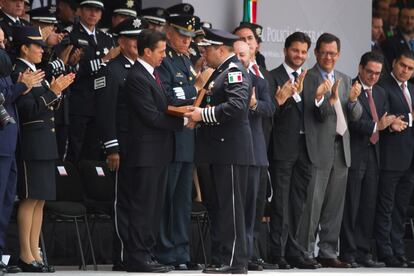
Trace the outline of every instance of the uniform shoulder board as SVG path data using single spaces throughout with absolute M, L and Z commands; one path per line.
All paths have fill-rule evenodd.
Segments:
M 70 33 L 71 31 L 72 33 L 73 27 L 72 25 L 67 27 L 63 30 L 65 30 Z
M 230 61 L 228 69 L 234 68 L 238 68 L 238 67 L 235 63 L 231 62 Z
M 232 71 L 227 73 L 228 81 L 229 84 L 238 83 L 242 82 L 243 80 L 242 72 L 239 70 L 237 71 Z M 231 62 L 229 65 L 229 69 L 231 70 L 233 68 L 239 69 L 237 65 L 235 63 Z

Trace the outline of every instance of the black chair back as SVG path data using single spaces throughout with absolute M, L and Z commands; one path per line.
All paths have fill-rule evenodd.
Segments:
M 76 167 L 71 163 L 67 161 L 56 161 L 56 201 L 70 201 L 79 202 L 83 201 L 83 195 L 82 182 L 80 176 Z
M 110 171 L 105 162 L 101 161 L 96 161 L 84 160 L 79 162 L 79 171 L 82 178 L 86 197 L 93 200 L 101 202 L 106 202 L 113 201 L 114 197 L 114 182 Z

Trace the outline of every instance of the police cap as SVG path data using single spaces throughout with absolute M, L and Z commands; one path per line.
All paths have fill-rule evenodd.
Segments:
M 197 45 L 201 46 L 220 45 L 232 46 L 235 41 L 239 40 L 239 37 L 233 34 L 223 30 L 216 29 L 212 29 L 204 28 L 205 36 L 202 41 Z

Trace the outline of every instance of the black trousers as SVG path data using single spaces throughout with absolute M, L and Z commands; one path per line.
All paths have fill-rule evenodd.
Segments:
M 162 211 L 164 204 L 167 181 L 168 165 L 160 167 L 136 167 L 128 168 L 129 198 L 129 218 L 127 251 L 128 255 L 128 265 L 138 265 L 151 260 L 154 256 L 154 251 L 159 230 Z
M 246 190 L 245 209 L 246 236 L 247 250 L 247 254 L 249 259 L 253 257 L 254 243 L 254 230 L 256 219 L 256 202 L 259 188 L 261 167 L 257 166 L 249 166 L 248 171 L 248 181 Z
M 350 260 L 371 253 L 371 240 L 373 236 L 373 228 L 375 216 L 379 171 L 377 159 L 374 146 L 368 146 L 367 151 L 366 160 L 361 160 L 359 168 L 350 168 L 348 174 L 347 186 L 344 210 L 340 236 L 340 256 L 345 260 Z
M 70 115 L 70 121 L 68 143 L 68 148 L 67 155 L 65 160 L 75 163 L 81 160 L 101 160 L 101 154 L 102 152 L 94 117 L 89 116 L 75 115 Z
M 204 200 L 211 219 L 211 237 L 212 249 L 211 258 L 213 264 L 223 264 L 238 267 L 246 266 L 248 261 L 247 254 L 245 224 L 245 209 L 244 211 L 246 189 L 248 174 L 248 166 L 230 165 L 203 164 L 198 169 L 200 180 L 203 184 L 203 190 Z
M 273 192 L 273 196 L 271 204 L 270 233 L 270 254 L 271 258 L 284 256 L 291 257 L 301 256 L 302 250 L 296 241 L 297 229 L 299 225 L 303 210 L 307 197 L 307 190 L 312 174 L 312 167 L 307 152 L 305 138 L 302 134 L 299 145 L 299 154 L 296 160 L 284 160 L 272 162 L 270 171 L 272 182 Z
M 377 253 L 379 259 L 391 256 L 405 256 L 405 247 L 403 239 L 404 235 L 404 224 L 406 217 L 406 212 L 414 185 L 414 170 L 412 166 L 407 171 L 389 171 L 381 170 L 378 189 L 378 193 L 374 232 L 377 248 Z

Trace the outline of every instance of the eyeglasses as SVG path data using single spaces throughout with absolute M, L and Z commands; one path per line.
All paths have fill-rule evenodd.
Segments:
M 338 54 L 338 52 L 329 52 L 321 51 L 317 53 L 322 57 L 328 57 L 328 56 L 332 58 L 336 57 Z
M 381 72 L 376 72 L 369 69 L 364 68 L 364 70 L 368 75 L 373 76 L 380 76 Z

